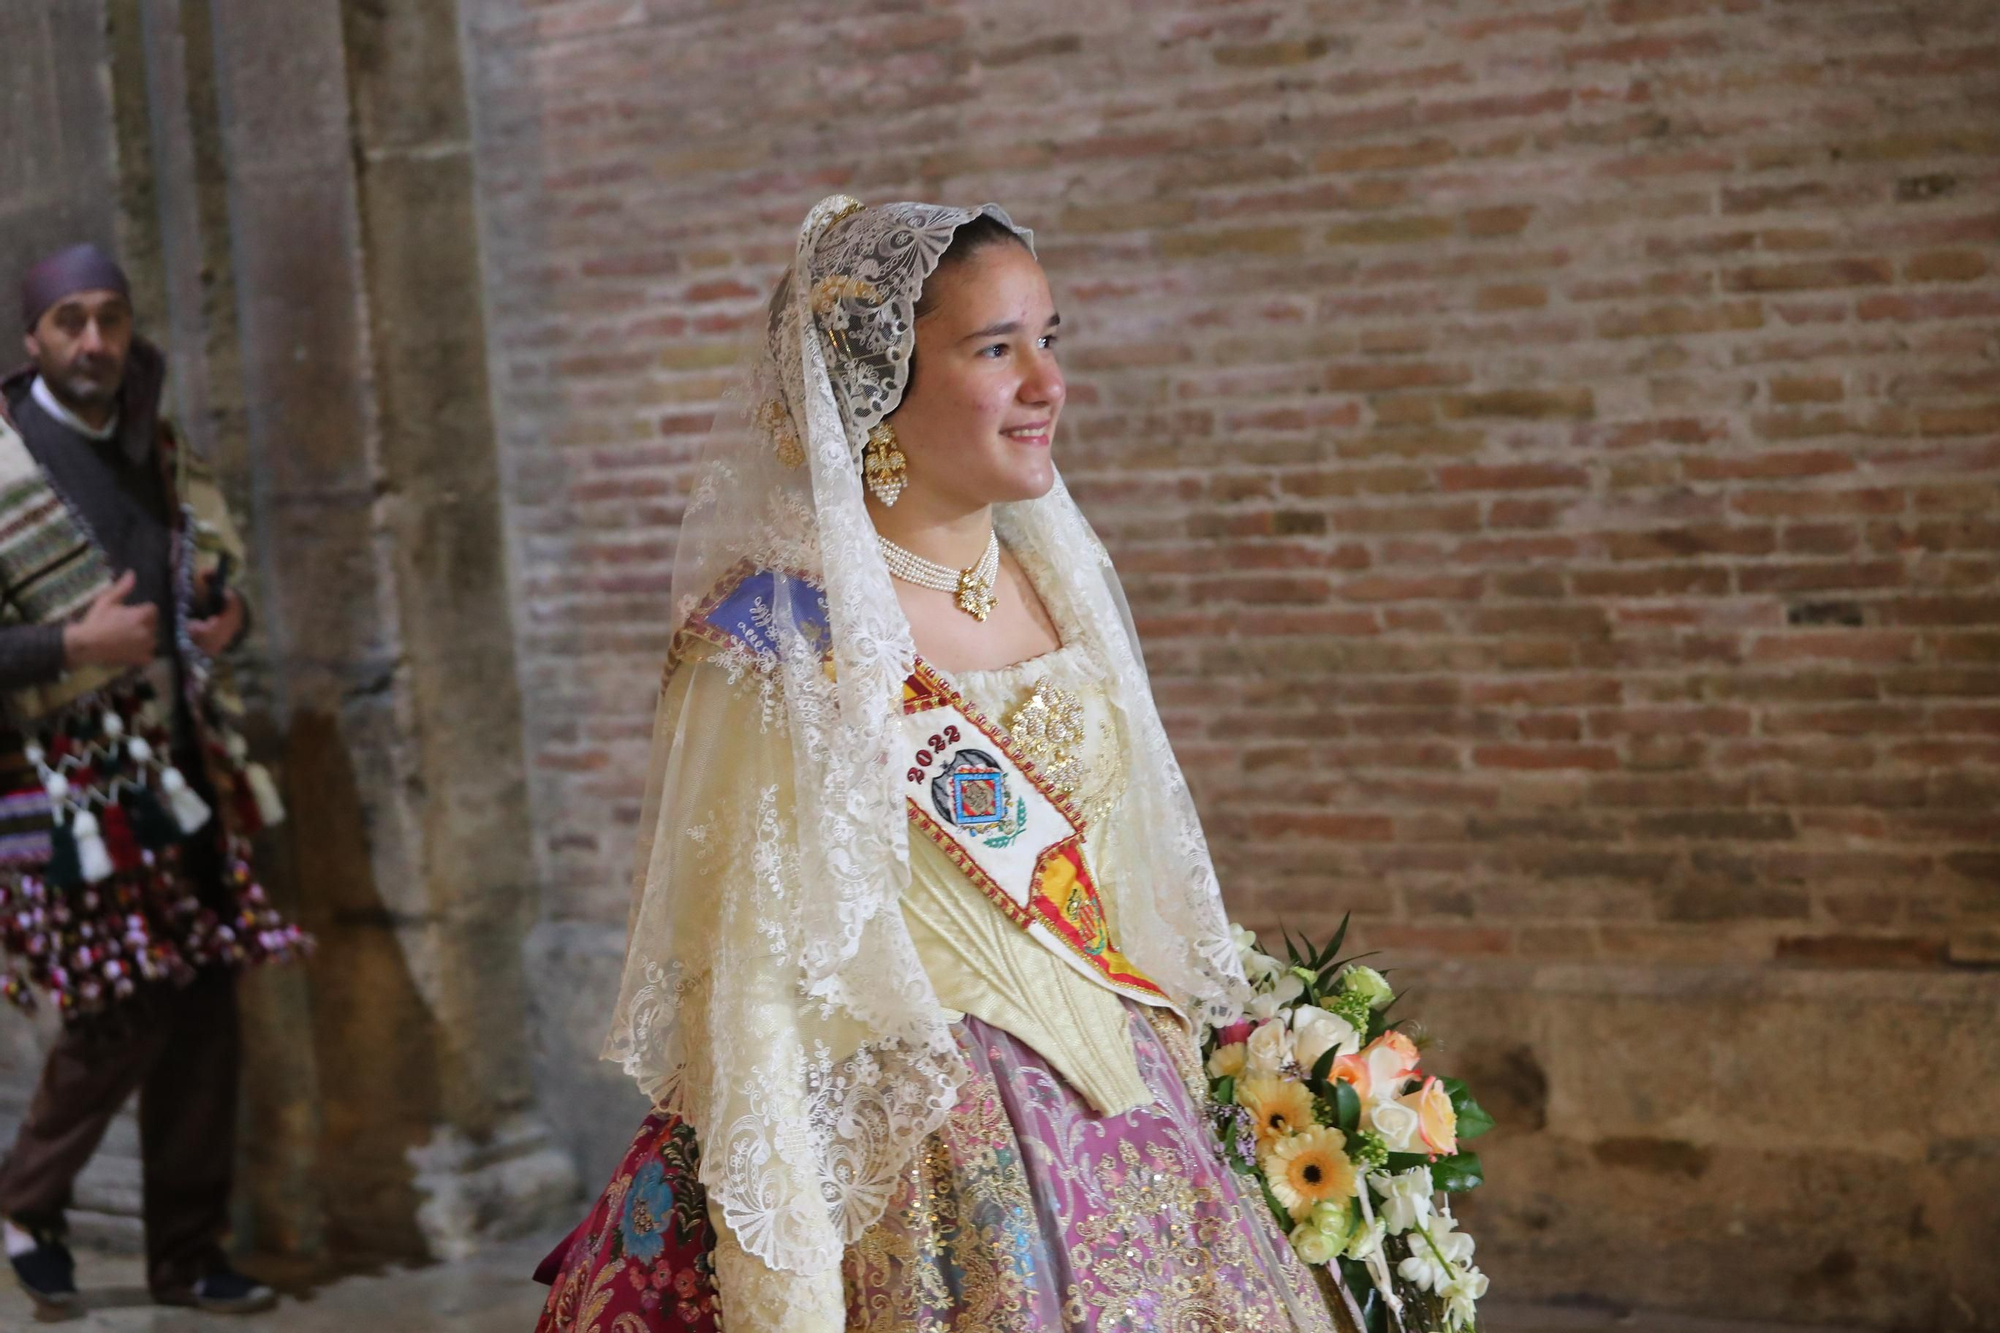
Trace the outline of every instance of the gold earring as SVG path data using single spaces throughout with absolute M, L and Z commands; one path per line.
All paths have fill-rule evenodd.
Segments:
M 907 483 L 906 459 L 900 447 L 893 425 L 885 421 L 870 429 L 863 453 L 864 478 L 867 488 L 884 507 L 893 507 Z

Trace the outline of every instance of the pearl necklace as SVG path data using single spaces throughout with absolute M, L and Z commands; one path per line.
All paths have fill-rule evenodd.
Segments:
M 984 554 L 977 564 L 967 569 L 959 570 L 925 559 L 878 535 L 878 543 L 892 577 L 917 586 L 956 594 L 958 608 L 983 623 L 996 604 L 994 585 L 999 566 L 1000 545 L 995 531 L 990 536 Z

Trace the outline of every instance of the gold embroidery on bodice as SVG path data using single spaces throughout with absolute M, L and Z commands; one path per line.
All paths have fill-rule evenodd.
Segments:
M 976 705 L 1001 722 L 1011 739 L 1048 782 L 1077 806 L 1092 834 L 1114 815 L 1126 788 L 1120 733 L 1106 680 L 1091 666 L 1081 648 L 1067 645 L 1043 656 L 997 671 L 964 673 L 958 685 Z
M 1044 778 L 1063 796 L 1075 796 L 1084 771 L 1082 753 L 1086 736 L 1083 707 L 1075 695 L 1044 680 L 1035 686 L 1030 696 L 1004 722 L 1005 728 L 1022 752 L 1035 764 Z

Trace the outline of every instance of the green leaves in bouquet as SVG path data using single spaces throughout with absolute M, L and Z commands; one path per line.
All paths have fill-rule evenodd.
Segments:
M 1345 915 L 1333 934 L 1324 946 L 1314 949 L 1307 940 L 1294 940 L 1287 929 L 1281 928 L 1290 967 L 1313 977 L 1307 982 L 1304 1002 L 1316 1006 L 1337 990 L 1335 979 L 1342 967 L 1355 960 L 1338 957 L 1349 928 L 1351 913 Z
M 1348 931 L 1351 914 L 1343 916 L 1342 921 L 1325 946 L 1307 962 L 1306 966 L 1317 975 L 1317 983 L 1314 989 L 1321 995 L 1329 995 L 1337 991 L 1336 978 L 1341 968 L 1354 959 L 1340 958 L 1339 953 Z
M 1393 1024 L 1389 1014 L 1404 996 L 1399 992 L 1381 1009 L 1371 1011 L 1367 1032 L 1363 1035 L 1366 1042 L 1372 1042 L 1389 1030 Z
M 1336 1123 L 1336 1128 L 1346 1135 L 1352 1135 L 1362 1124 L 1362 1099 L 1352 1083 L 1334 1083 L 1334 1105 L 1340 1109 L 1340 1118 Z
M 1483 1166 L 1477 1153 L 1461 1152 L 1441 1159 L 1432 1168 L 1433 1181 L 1437 1188 L 1446 1192 L 1467 1192 L 1483 1183 Z
M 1318 1058 L 1306 1079 L 1307 1088 L 1317 1096 L 1328 1096 L 1332 1095 L 1328 1087 L 1328 1080 L 1333 1065 L 1339 1054 L 1338 1046 L 1329 1046 L 1327 1050 Z
M 1434 1187 L 1445 1192 L 1466 1192 L 1483 1183 L 1483 1167 L 1477 1153 L 1461 1152 L 1454 1155 L 1441 1157 L 1434 1160 L 1424 1153 L 1390 1153 L 1383 1171 L 1393 1174 L 1423 1166 L 1429 1166 Z
M 1353 1134 L 1358 1127 L 1360 1108 L 1359 1097 L 1350 1082 L 1330 1079 L 1331 1069 L 1340 1053 L 1338 1047 L 1329 1047 L 1318 1059 L 1305 1078 L 1306 1087 L 1321 1105 L 1331 1110 L 1330 1123 L 1344 1133 Z
M 1493 1118 L 1473 1098 L 1463 1081 L 1453 1078 L 1444 1078 L 1440 1081 L 1448 1095 L 1456 1116 L 1456 1135 L 1459 1140 L 1475 1138 L 1491 1130 L 1495 1124 Z
M 1342 921 L 1328 942 L 1319 953 L 1313 956 L 1305 965 L 1315 972 L 1322 973 L 1322 984 L 1331 979 L 1324 974 L 1337 956 L 1349 927 L 1351 913 L 1343 915 Z

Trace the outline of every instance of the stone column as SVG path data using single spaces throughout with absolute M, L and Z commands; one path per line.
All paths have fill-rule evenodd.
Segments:
M 262 574 L 291 817 L 289 839 L 301 911 L 322 942 L 310 971 L 319 1088 L 319 1151 L 329 1240 L 339 1251 L 460 1256 L 484 1233 L 530 1228 L 560 1217 L 576 1189 L 575 1173 L 536 1118 L 525 1031 L 521 945 L 532 902 L 531 859 L 484 338 L 455 11 L 449 0 L 394 5 L 272 6 L 253 0 L 210 0 L 229 182 L 228 206 Z
M 26 264 L 45 251 L 74 240 L 114 243 L 118 197 L 106 69 L 109 62 L 103 4 L 79 0 L 57 5 L 0 5 L 0 49 L 8 54 L 0 69 L 0 119 L 8 128 L 0 137 L 0 293 L 6 294 L 6 320 L 13 323 L 13 285 Z M 20 350 L 17 340 L 0 347 L 0 362 L 12 366 Z
M 215 49 L 206 0 L 110 0 L 112 75 L 126 221 L 122 246 L 129 268 L 135 256 L 151 255 L 158 279 L 139 301 L 169 358 L 168 405 L 184 440 L 212 464 L 231 504 L 254 537 L 262 525 L 252 503 L 251 463 L 244 421 L 234 279 L 229 260 L 228 184 L 216 98 Z M 312 1028 L 309 978 L 301 968 L 271 968 L 252 973 L 240 984 L 246 1060 L 235 1230 L 236 1241 L 258 1252 L 317 1257 L 325 1250 L 325 1211 L 317 1176 L 320 1088 L 312 1045 L 298 1038 Z M 235 679 L 249 709 L 247 733 L 267 761 L 278 751 L 264 617 L 259 614 L 246 650 L 235 656 Z M 297 914 L 298 895 L 283 836 L 265 836 L 257 852 L 264 883 L 284 910 Z M 254 561 L 238 580 L 256 608 L 266 605 L 262 563 Z

